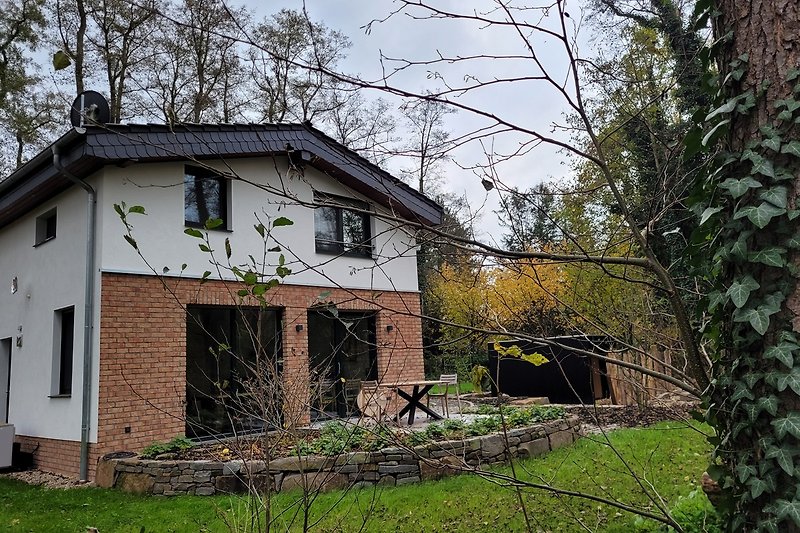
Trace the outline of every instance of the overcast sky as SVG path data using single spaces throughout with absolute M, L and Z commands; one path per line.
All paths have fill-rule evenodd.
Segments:
M 340 66 L 343 71 L 371 80 L 379 79 L 381 72 L 380 55 L 417 60 L 436 59 L 437 51 L 446 56 L 474 54 L 528 54 L 515 29 L 486 28 L 474 21 L 434 20 L 416 20 L 406 15 L 393 16 L 388 22 L 373 25 L 368 35 L 363 27 L 371 21 L 384 18 L 399 5 L 389 0 L 307 0 L 305 5 L 310 17 L 346 34 L 352 42 L 348 57 Z M 502 84 L 461 97 L 459 101 L 486 110 L 521 127 L 566 139 L 566 134 L 552 133 L 552 122 L 564 123 L 565 103 L 554 89 L 539 81 Z M 516 158 L 497 167 L 499 178 L 507 184 L 526 189 L 547 178 L 563 179 L 570 173 L 566 155 L 549 146 L 539 146 L 523 157 Z M 498 205 L 497 191 L 486 193 L 477 176 L 455 164 L 448 164 L 444 189 L 461 194 L 466 193 L 473 208 L 481 208 L 481 227 L 485 237 L 498 239 L 501 231 L 497 218 L 492 212 Z M 450 84 L 464 84 L 466 77 L 476 77 L 482 81 L 513 76 L 534 76 L 539 74 L 532 61 L 528 59 L 511 61 L 488 60 L 462 65 L 439 65 L 433 68 L 445 77 Z M 418 67 L 392 80 L 394 84 L 413 92 L 442 89 L 441 82 L 431 75 L 430 68 Z M 551 72 L 563 79 L 565 56 L 555 40 L 533 39 L 537 54 Z M 486 124 L 486 120 L 464 111 L 447 117 L 447 126 L 456 138 Z M 514 134 L 499 136 L 483 141 L 487 148 L 501 153 L 514 151 L 531 136 Z M 303 1 L 266 2 L 251 0 L 245 3 L 260 19 L 284 7 L 302 9 Z M 453 152 L 454 159 L 463 166 L 486 161 L 479 144 L 474 143 Z M 452 0 L 435 3 L 447 10 L 475 9 L 484 12 L 492 3 Z M 581 11 L 576 1 L 575 7 L 568 22 L 581 20 Z M 551 16 L 543 21 L 544 26 L 556 29 L 557 19 Z M 540 12 L 529 12 L 528 22 L 539 22 Z M 502 18 L 501 14 L 493 14 L 492 18 Z M 373 97 L 381 96 L 377 90 Z

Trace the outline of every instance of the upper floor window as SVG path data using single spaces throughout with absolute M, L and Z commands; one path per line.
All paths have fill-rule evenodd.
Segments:
M 315 193 L 315 202 L 329 204 L 315 208 L 315 244 L 317 253 L 327 253 L 353 255 L 368 257 L 372 256 L 370 217 L 365 211 L 369 210 L 369 205 L 364 202 L 319 193 Z M 349 207 L 361 210 L 355 211 L 347 208 Z
M 57 215 L 56 210 L 54 207 L 53 209 L 43 214 L 36 218 L 36 226 L 35 245 L 37 246 L 56 237 Z
M 184 202 L 185 222 L 186 226 L 194 226 L 203 227 L 209 219 L 221 219 L 224 223 L 218 228 L 229 229 L 228 212 L 228 183 L 223 177 L 207 170 L 195 167 L 186 167 L 184 182 Z

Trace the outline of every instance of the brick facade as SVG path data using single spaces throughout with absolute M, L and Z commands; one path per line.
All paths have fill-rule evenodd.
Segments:
M 32 453 L 34 464 L 41 470 L 71 477 L 79 476 L 80 456 L 80 442 L 21 435 L 16 435 L 15 440 L 20 443 L 22 452 Z M 99 456 L 94 445 L 90 443 L 90 458 L 89 462 L 90 478 L 94 478 L 94 473 Z
M 186 381 L 186 305 L 252 305 L 257 302 L 242 301 L 235 293 L 242 286 L 231 282 L 210 281 L 202 284 L 197 280 L 103 273 L 102 278 L 99 369 L 100 374 L 97 455 L 120 450 L 137 451 L 156 440 L 167 440 L 184 433 Z M 377 361 L 380 381 L 424 378 L 419 294 L 282 285 L 266 293 L 270 307 L 281 308 L 283 317 L 283 375 L 286 400 L 285 421 L 288 425 L 309 423 L 309 374 L 307 314 L 309 307 L 320 303 L 320 294 L 326 293 L 324 302 L 335 304 L 339 310 L 376 311 Z

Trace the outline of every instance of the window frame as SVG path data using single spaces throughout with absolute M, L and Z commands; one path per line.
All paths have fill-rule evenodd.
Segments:
M 206 228 L 206 221 L 192 221 L 187 219 L 187 200 L 186 196 L 187 190 L 186 185 L 190 176 L 197 180 L 211 180 L 218 183 L 221 197 L 220 208 L 223 212 L 220 217 L 215 217 L 210 214 L 208 218 L 219 218 L 224 222 L 220 226 L 212 229 L 220 231 L 230 231 L 232 227 L 230 220 L 231 207 L 230 202 L 230 181 L 219 173 L 208 169 L 190 165 L 184 166 L 184 180 L 183 184 L 184 198 L 184 224 L 186 227 L 201 228 Z M 199 210 L 197 208 L 199 218 Z
M 350 198 L 314 191 L 314 203 L 318 205 L 314 209 L 315 252 L 321 254 L 351 256 L 372 259 L 374 250 L 373 241 L 371 206 L 366 202 Z M 318 209 L 331 209 L 335 211 L 336 240 L 320 240 L 317 236 L 317 213 Z M 345 213 L 350 213 L 362 218 L 362 228 L 365 238 L 361 243 L 350 242 L 344 240 L 344 219 Z
M 75 329 L 75 306 L 68 306 L 54 311 L 53 350 L 51 385 L 51 398 L 67 398 L 72 396 L 72 383 L 74 375 Z M 70 317 L 66 325 L 65 320 L 66 315 Z
M 53 207 L 35 218 L 35 240 L 34 247 L 37 247 L 56 238 L 57 234 L 57 225 L 58 221 L 57 216 L 57 208 Z

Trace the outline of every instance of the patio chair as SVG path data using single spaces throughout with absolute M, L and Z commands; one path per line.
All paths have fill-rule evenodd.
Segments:
M 442 398 L 443 411 L 446 417 L 450 418 L 448 400 L 450 387 L 454 385 L 457 399 L 458 409 L 458 413 L 461 413 L 460 393 L 457 374 L 442 374 L 439 379 L 444 382 L 444 392 L 440 393 L 428 393 L 427 398 L 427 405 L 430 406 L 430 401 L 431 397 Z
M 361 381 L 361 389 L 357 398 L 357 404 L 362 413 L 366 416 L 380 422 L 394 419 L 393 409 L 395 404 L 394 399 L 394 392 L 390 389 L 379 387 L 377 381 Z

